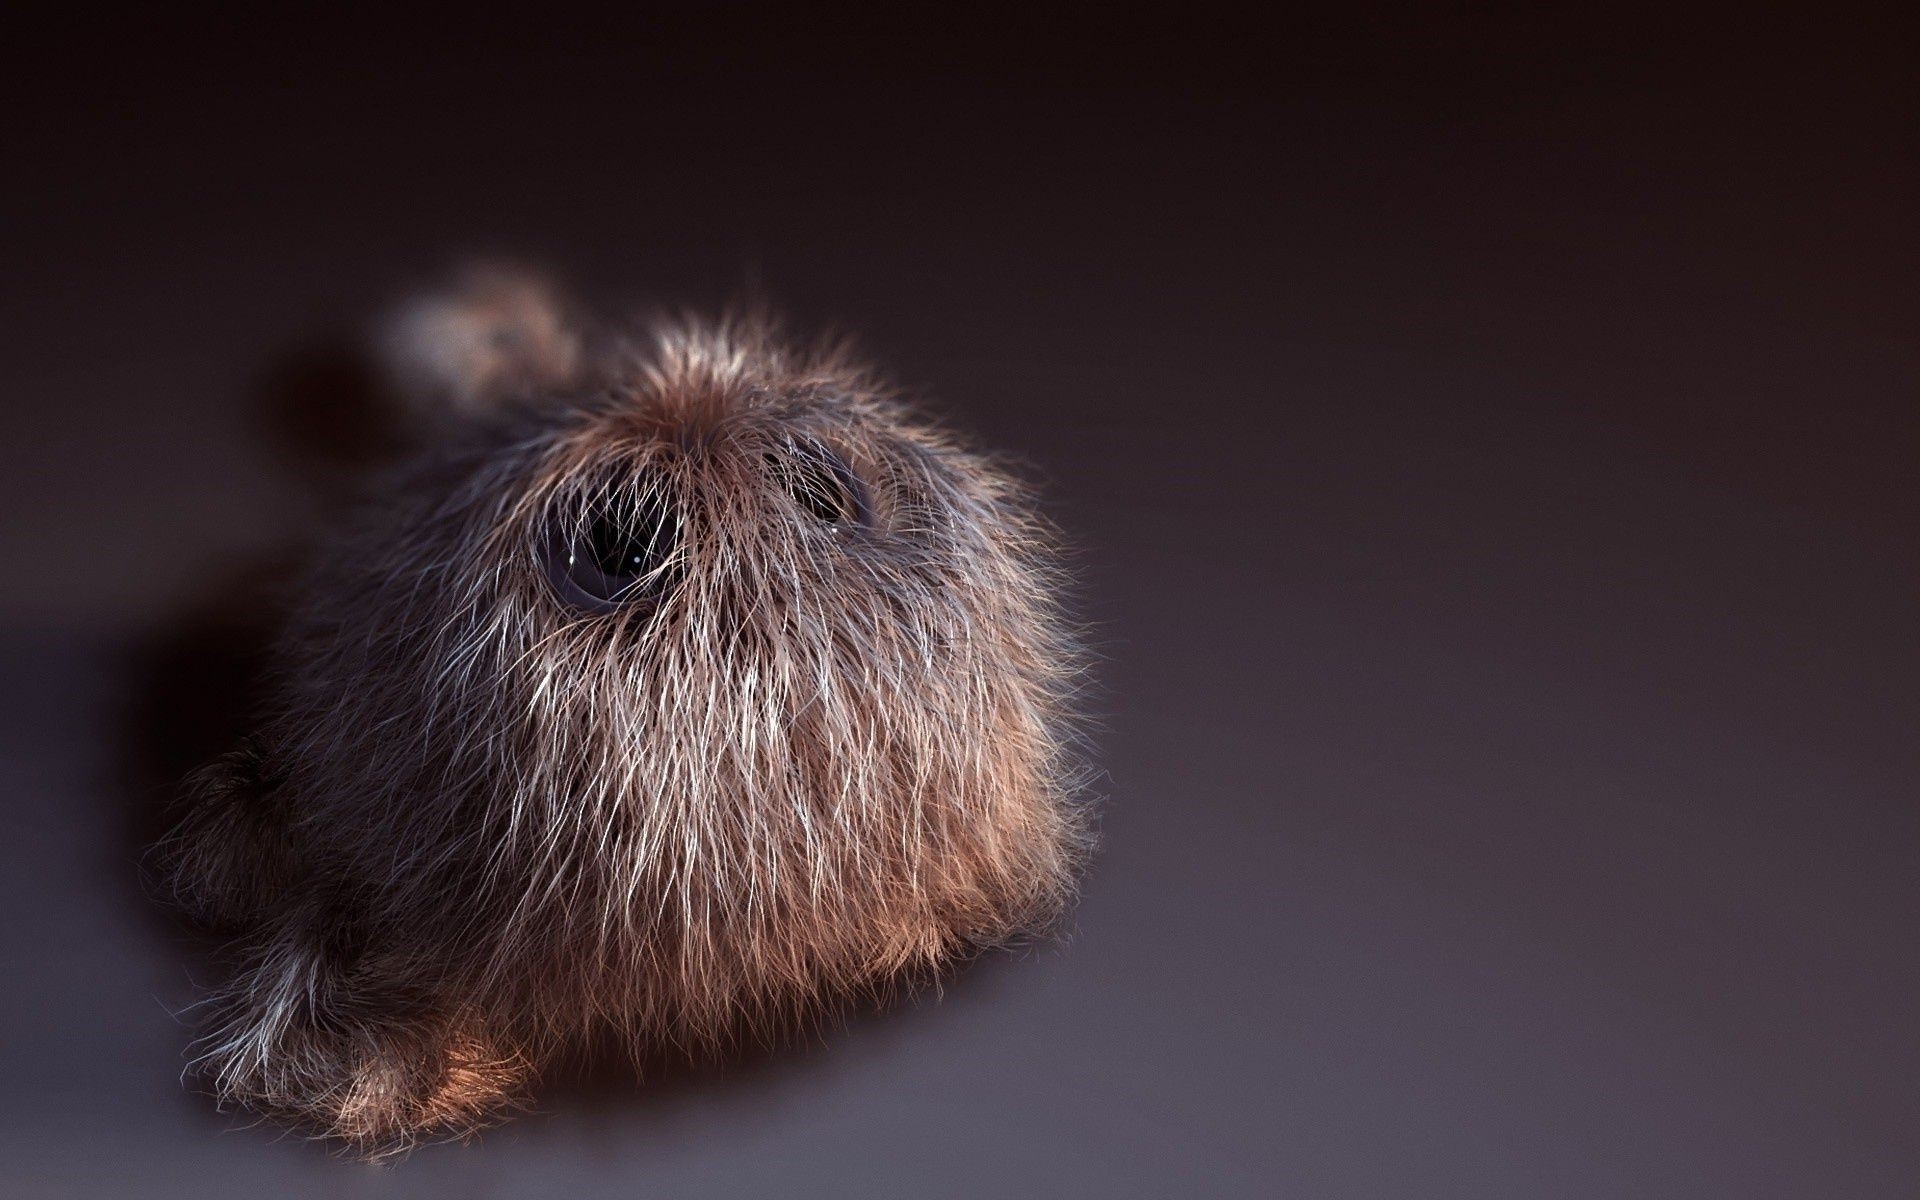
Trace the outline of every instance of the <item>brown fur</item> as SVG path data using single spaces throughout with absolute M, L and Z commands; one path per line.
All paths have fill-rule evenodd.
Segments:
M 793 350 L 761 319 L 665 325 L 645 344 L 605 338 L 591 351 L 548 294 L 490 274 L 461 293 L 412 305 L 394 334 L 399 373 L 435 410 L 436 442 L 393 472 L 315 558 L 277 652 L 276 700 L 253 742 L 196 776 L 186 819 L 166 845 L 174 893 L 191 912 L 236 929 L 236 974 L 209 1002 L 202 1065 L 220 1096 L 377 1152 L 483 1124 L 562 1048 L 611 1026 L 638 1057 L 711 1054 L 743 1036 L 784 1029 L 1047 923 L 1066 901 L 1086 832 L 1072 793 L 1068 700 L 1077 666 L 1057 609 L 1051 538 L 1010 476 L 913 413 L 843 352 Z M 669 551 L 620 603 L 583 610 L 553 564 L 652 521 Z

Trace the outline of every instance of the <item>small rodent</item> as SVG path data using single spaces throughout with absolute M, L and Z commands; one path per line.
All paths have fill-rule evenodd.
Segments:
M 701 1058 L 932 974 L 973 951 L 1046 926 L 1067 902 L 1088 841 L 1072 701 L 1082 663 L 1062 614 L 1055 539 L 1013 477 L 915 412 L 841 349 L 793 346 L 762 316 L 660 323 L 625 334 L 594 333 L 550 287 L 524 275 L 487 270 L 401 309 L 384 338 L 394 377 L 414 398 L 423 444 L 374 480 L 298 577 L 255 736 L 192 779 L 180 824 L 160 847 L 169 892 L 193 917 L 233 932 L 233 974 L 207 1002 L 199 1065 L 218 1097 L 379 1156 L 424 1136 L 460 1136 L 522 1097 L 555 1055 L 609 1029 L 640 1058 L 665 1053 Z

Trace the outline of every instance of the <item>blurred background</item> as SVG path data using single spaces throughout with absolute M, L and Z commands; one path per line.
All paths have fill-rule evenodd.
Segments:
M 822 15 L 733 4 L 559 31 L 540 13 L 412 27 L 398 18 L 62 16 L 8 37 L 0 384 L 0 806 L 0 1191 L 8 1195 L 1323 1196 L 1913 1195 L 1920 1162 L 1920 844 L 1915 505 L 1920 247 L 1911 30 L 1843 15 L 1597 11 L 1574 19 L 1453 5 L 1259 29 L 1194 7 L 1157 20 L 1086 8 L 1040 17 L 957 9 L 877 29 Z M 610 314 L 766 293 L 804 329 L 839 328 L 963 428 L 1025 460 L 1072 539 L 1099 667 L 1104 845 L 1066 943 L 981 962 L 944 991 L 768 1060 L 644 1085 L 561 1086 L 516 1124 L 376 1170 L 220 1114 L 178 1084 L 204 956 L 138 893 L 135 858 L 173 775 L 233 733 L 247 693 L 254 590 L 382 432 L 344 347 L 380 307 L 474 253 L 549 265 Z

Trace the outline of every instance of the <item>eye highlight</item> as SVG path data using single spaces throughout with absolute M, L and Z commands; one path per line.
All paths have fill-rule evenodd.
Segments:
M 642 601 L 653 601 L 670 592 L 680 579 L 681 565 L 677 551 L 683 531 L 679 508 L 653 488 L 629 485 L 603 493 L 552 521 L 542 552 L 545 576 L 558 597 L 572 608 L 588 613 L 609 613 Z
M 791 444 L 785 453 L 769 453 L 767 457 L 770 470 L 800 513 L 823 525 L 846 529 L 869 526 L 871 522 L 871 509 L 866 486 L 840 457 L 819 443 L 806 442 Z

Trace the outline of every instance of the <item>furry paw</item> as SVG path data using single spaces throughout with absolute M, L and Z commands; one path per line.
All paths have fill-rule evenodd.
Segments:
M 322 1080 L 305 1107 L 305 1115 L 329 1136 L 340 1138 L 362 1157 L 374 1158 L 400 1151 L 422 1138 L 462 1138 L 489 1124 L 498 1112 L 510 1107 L 528 1072 L 520 1057 L 500 1052 L 480 1040 L 449 1031 L 422 1044 L 418 1037 L 409 1035 L 356 1046 L 335 1077 Z
M 344 1019 L 340 1013 L 282 1012 L 265 1009 L 232 1012 L 208 1039 L 210 1047 L 199 1061 L 223 1106 L 238 1105 L 343 1143 L 349 1153 L 370 1161 L 400 1153 L 423 1139 L 458 1139 L 472 1134 L 513 1104 L 530 1071 L 524 1058 L 487 1040 L 479 1020 L 426 1015 L 376 1022 Z

